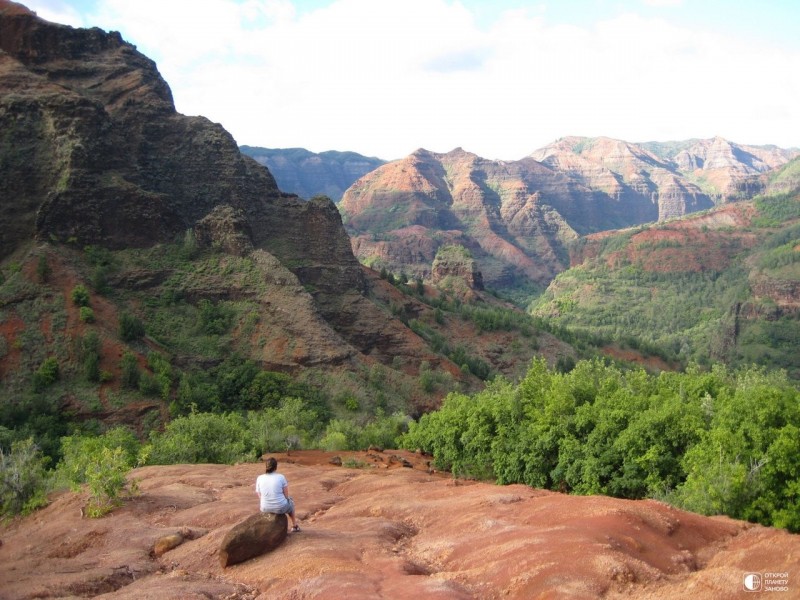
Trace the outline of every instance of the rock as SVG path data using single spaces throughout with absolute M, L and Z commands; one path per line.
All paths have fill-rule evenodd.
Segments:
M 228 205 L 220 205 L 215 208 L 195 225 L 194 230 L 198 245 L 205 248 L 218 248 L 227 253 L 242 257 L 253 251 L 252 236 L 249 225 L 243 212 Z
M 170 535 L 164 536 L 158 539 L 154 544 L 152 552 L 152 555 L 157 558 L 180 545 L 186 540 L 181 533 L 176 533 Z
M 453 280 L 457 281 L 473 290 L 484 290 L 482 273 L 478 270 L 477 264 L 467 249 L 462 246 L 454 245 L 440 247 L 433 262 L 431 272 L 431 280 L 434 285 L 447 289 L 454 286 Z
M 274 550 L 286 539 L 288 532 L 288 520 L 286 514 L 258 513 L 248 518 L 235 526 L 227 533 L 222 542 L 219 553 L 220 565 L 224 568 L 231 565 L 239 563 Z
M 336 466 L 340 466 L 344 463 L 339 455 L 333 457 L 329 460 L 329 464 L 331 464 Z

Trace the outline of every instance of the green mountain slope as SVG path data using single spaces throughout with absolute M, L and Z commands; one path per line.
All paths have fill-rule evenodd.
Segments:
M 572 267 L 558 276 L 531 308 L 532 313 L 579 333 L 601 337 L 606 342 L 649 352 L 677 365 L 695 361 L 704 364 L 719 360 L 730 364 L 754 363 L 762 366 L 786 368 L 792 378 L 800 378 L 800 235 L 800 196 L 796 187 L 788 193 L 769 193 L 750 202 L 734 204 L 682 219 L 656 225 L 589 236 L 576 243 L 571 250 Z M 797 166 L 794 160 L 773 178 L 780 182 L 789 179 Z

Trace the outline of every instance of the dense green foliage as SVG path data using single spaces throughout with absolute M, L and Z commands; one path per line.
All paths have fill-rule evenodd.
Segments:
M 498 378 L 477 395 L 450 394 L 440 410 L 422 416 L 402 439 L 402 446 L 433 454 L 436 466 L 459 475 L 494 479 L 501 484 L 521 482 L 533 486 L 585 494 L 603 494 L 628 498 L 657 497 L 702 514 L 718 513 L 800 531 L 800 435 L 800 392 L 780 373 L 754 368 L 735 371 L 717 365 L 707 372 L 694 367 L 685 373 L 663 373 L 655 377 L 642 370 L 625 371 L 597 360 L 580 362 L 567 374 L 548 369 L 543 360 L 536 360 L 518 386 Z

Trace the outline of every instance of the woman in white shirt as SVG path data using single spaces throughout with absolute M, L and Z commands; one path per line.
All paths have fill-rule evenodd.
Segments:
M 266 473 L 258 476 L 255 486 L 256 493 L 260 498 L 260 509 L 262 513 L 288 514 L 292 521 L 291 532 L 300 532 L 295 516 L 295 506 L 293 500 L 289 495 L 288 483 L 284 475 L 275 472 L 277 467 L 277 460 L 271 457 L 266 460 Z

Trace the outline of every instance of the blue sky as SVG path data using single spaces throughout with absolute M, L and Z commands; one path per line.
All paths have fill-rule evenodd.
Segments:
M 274 147 L 305 147 L 313 151 L 350 150 L 387 159 L 403 157 L 421 146 L 442 153 L 459 146 L 488 158 L 518 159 L 565 135 L 608 136 L 635 142 L 721 136 L 742 143 L 800 147 L 800 1 L 782 0 L 270 0 L 22 0 L 42 17 L 66 24 L 116 30 L 154 60 L 171 87 L 180 113 L 203 115 L 225 126 L 241 144 Z

